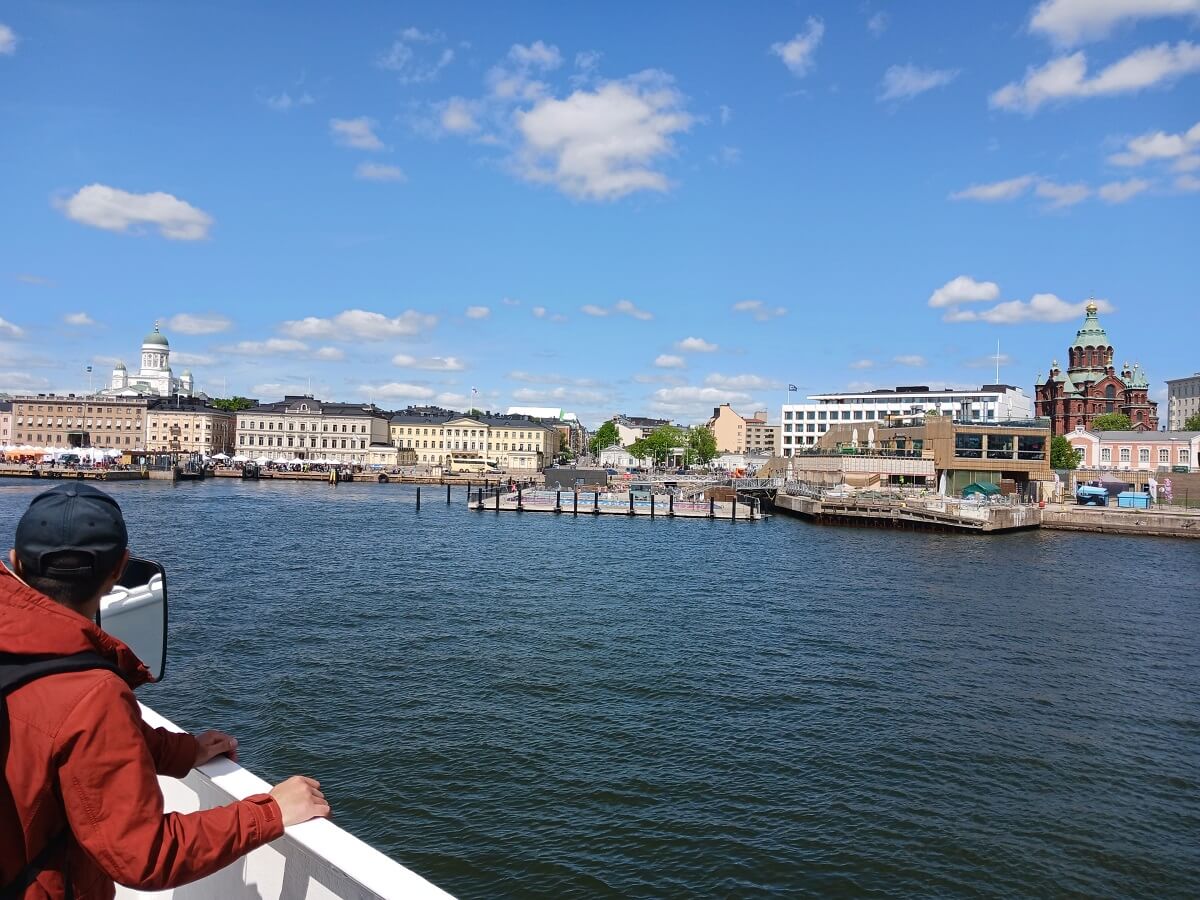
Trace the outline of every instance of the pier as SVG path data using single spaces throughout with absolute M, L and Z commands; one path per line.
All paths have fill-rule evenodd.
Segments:
M 1 464 L 0 469 L 0 477 L 60 480 L 117 481 L 132 481 L 143 480 L 149 476 L 144 470 L 109 469 L 77 469 L 41 467 Z
M 660 518 L 722 519 L 737 522 L 757 521 L 764 518 L 759 501 L 755 498 L 737 498 L 730 500 L 702 499 L 683 499 L 673 495 L 651 494 L 640 496 L 634 492 L 596 492 L 539 490 L 535 489 L 513 491 L 480 489 L 470 495 L 467 508 L 478 511 L 511 512 L 540 512 L 573 515 L 618 515 Z
M 775 508 L 819 523 L 922 530 L 996 533 L 1041 527 L 1043 511 L 1036 506 L 1017 504 L 990 504 L 965 502 L 939 496 L 919 497 L 873 492 L 839 495 L 821 492 L 805 493 L 780 492 L 775 499 Z

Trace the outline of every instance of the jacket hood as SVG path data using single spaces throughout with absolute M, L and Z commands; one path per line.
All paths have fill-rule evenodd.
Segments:
M 19 580 L 5 568 L 0 567 L 0 652 L 28 655 L 68 655 L 91 650 L 116 665 L 131 688 L 135 688 L 151 680 L 150 672 L 126 644 L 103 631 L 88 619 L 46 597 Z

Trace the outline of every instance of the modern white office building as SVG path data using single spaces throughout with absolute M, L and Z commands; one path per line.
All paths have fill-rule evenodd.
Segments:
M 965 422 L 991 422 L 1026 420 L 1034 417 L 1033 400 L 1021 388 L 1003 384 L 991 384 L 972 390 L 946 388 L 934 391 L 927 386 L 899 386 L 893 389 L 878 389 L 870 391 L 810 395 L 804 403 L 786 404 L 782 407 L 782 456 L 791 456 L 795 452 L 815 444 L 833 423 L 879 422 L 931 411 Z
M 1168 379 L 1166 383 L 1168 388 L 1168 409 L 1167 430 L 1180 431 L 1184 429 L 1184 424 L 1188 418 L 1200 413 L 1200 372 L 1192 376 L 1176 379 Z

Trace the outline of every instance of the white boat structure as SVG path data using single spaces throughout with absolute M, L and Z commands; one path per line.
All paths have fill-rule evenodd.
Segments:
M 452 896 L 329 821 L 320 818 L 287 828 L 284 835 L 209 877 L 169 891 L 147 892 L 117 886 L 117 898 L 171 898 L 177 900 L 367 900 L 434 899 Z M 132 587 L 118 587 L 101 602 L 101 626 L 126 642 L 155 674 L 162 672 L 165 653 L 166 592 L 164 574 L 152 564 L 159 573 Z M 159 776 L 166 811 L 187 812 L 224 805 L 251 795 L 268 792 L 271 786 L 248 770 L 225 757 L 218 757 L 181 780 Z M 150 708 L 141 705 L 142 718 L 151 726 L 182 730 Z

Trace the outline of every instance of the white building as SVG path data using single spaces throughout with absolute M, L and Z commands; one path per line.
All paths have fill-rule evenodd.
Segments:
M 154 330 L 144 338 L 141 350 L 141 363 L 137 375 L 131 375 L 122 361 L 114 367 L 109 387 L 98 392 L 100 396 L 115 397 L 164 397 L 178 395 L 189 397 L 193 396 L 193 380 L 191 372 L 186 370 L 176 379 L 169 363 L 170 350 L 167 338 L 162 334 L 156 321 Z
M 1168 379 L 1166 383 L 1168 387 L 1168 408 L 1167 429 L 1173 431 L 1182 430 L 1187 419 L 1200 413 L 1200 372 L 1192 376 L 1178 379 Z
M 285 396 L 283 401 L 261 405 L 237 412 L 235 454 L 253 459 L 259 458 L 297 460 L 329 459 L 338 464 L 368 464 L 372 462 L 373 445 L 388 445 L 388 417 L 374 405 L 321 402 L 310 396 Z
M 810 395 L 805 403 L 785 404 L 782 408 L 782 456 L 790 456 L 796 451 L 816 444 L 821 435 L 834 423 L 876 422 L 929 411 L 950 415 L 958 422 L 991 422 L 1028 420 L 1034 417 L 1033 400 L 1021 388 L 1009 385 L 984 385 L 978 390 L 943 389 L 933 390 L 926 386 L 900 386 L 894 389 L 879 389 L 865 392 Z
M 647 464 L 647 460 L 636 457 L 626 449 L 618 445 L 613 445 L 601 450 L 599 454 L 599 461 L 602 468 L 625 469 L 643 467 Z

